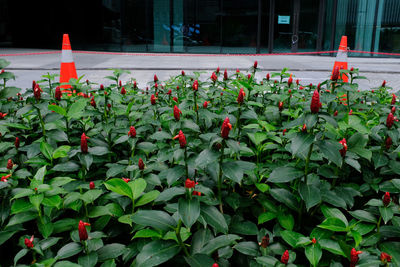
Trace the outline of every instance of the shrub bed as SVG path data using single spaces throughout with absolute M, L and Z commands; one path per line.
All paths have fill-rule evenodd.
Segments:
M 18 88 L 7 86 L 7 81 L 15 76 L 5 70 L 0 75 L 1 87 L 0 126 L 0 175 L 1 215 L 0 241 L 3 265 L 64 266 L 196 266 L 400 266 L 400 214 L 398 198 L 400 190 L 399 140 L 397 99 L 385 82 L 378 88 L 360 91 L 356 81 L 363 78 L 356 69 L 335 71 L 331 78 L 317 85 L 303 85 L 284 69 L 280 72 L 267 74 L 263 80 L 254 80 L 258 70 L 257 62 L 246 72 L 227 73 L 218 68 L 209 79 L 199 80 L 200 73 L 182 74 L 160 82 L 156 75 L 146 88 L 132 79 L 123 85 L 119 77 L 127 71 L 114 70 L 107 87 L 79 79 L 70 81 L 70 93 L 62 93 L 54 75 L 44 75 L 22 94 Z M 349 75 L 349 83 L 342 83 L 340 75 Z M 1 59 L 0 70 L 9 64 Z

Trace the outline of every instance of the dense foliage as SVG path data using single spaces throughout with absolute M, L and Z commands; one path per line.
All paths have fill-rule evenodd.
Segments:
M 362 78 L 356 69 L 335 71 L 331 77 L 317 86 L 303 85 L 284 69 L 279 73 L 266 74 L 264 80 L 256 80 L 257 62 L 246 72 L 227 73 L 217 69 L 208 80 L 199 80 L 200 73 L 182 74 L 160 82 L 156 75 L 146 88 L 132 79 L 123 85 L 119 76 L 127 71 L 114 70 L 108 86 L 71 79 L 71 93 L 62 93 L 54 75 L 48 74 L 25 90 L 7 86 L 7 81 L 15 76 L 4 70 L 0 75 L 1 114 L 0 119 L 0 196 L 0 245 L 2 265 L 69 266 L 188 266 L 400 266 L 400 212 L 398 198 L 400 190 L 399 134 L 396 109 L 398 102 L 386 84 L 372 90 L 359 89 L 356 80 Z M 349 83 L 343 83 L 339 75 L 349 75 Z M 1 59 L 0 70 L 9 63 Z

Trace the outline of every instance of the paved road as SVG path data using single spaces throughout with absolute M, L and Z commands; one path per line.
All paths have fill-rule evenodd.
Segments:
M 167 55 L 163 54 L 157 55 L 119 55 L 74 53 L 74 59 L 77 69 L 78 75 L 85 75 L 85 79 L 100 83 L 107 84 L 111 82 L 103 77 L 111 73 L 110 68 L 128 69 L 132 73 L 123 75 L 121 79 L 125 82 L 131 78 L 136 78 L 140 87 L 144 87 L 148 82 L 153 80 L 153 75 L 157 74 L 160 80 L 166 79 L 170 76 L 177 75 L 183 70 L 188 73 L 195 71 L 205 71 L 202 78 L 208 78 L 213 70 L 219 66 L 222 70 L 227 69 L 232 74 L 237 68 L 243 72 L 247 70 L 256 59 L 261 70 L 257 75 L 258 79 L 265 77 L 266 73 L 273 71 L 278 71 L 287 66 L 295 77 L 299 79 L 305 84 L 311 83 L 316 84 L 328 78 L 332 69 L 335 58 L 327 56 L 290 56 L 286 55 L 262 56 L 192 55 Z M 359 68 L 361 75 L 366 76 L 369 80 L 360 80 L 360 88 L 364 90 L 378 86 L 385 80 L 396 91 L 400 89 L 400 58 L 351 57 L 348 61 L 350 67 Z M 32 80 L 39 80 L 40 76 L 47 73 L 59 73 L 61 54 L 45 54 L 43 55 L 13 56 L 6 56 L 2 57 L 11 62 L 7 69 L 15 73 L 17 80 L 8 84 L 23 88 L 31 87 Z M 43 52 L 50 50 L 24 49 L 0 49 L 0 54 Z

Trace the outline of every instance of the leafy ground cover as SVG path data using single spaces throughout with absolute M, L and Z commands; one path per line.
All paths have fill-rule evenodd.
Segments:
M 7 80 L 15 78 L 12 73 L 4 70 L 9 63 L 1 59 L 0 148 L 0 202 L 0 247 L 3 265 L 68 266 L 214 266 L 400 266 L 399 158 L 398 101 L 385 82 L 378 88 L 359 90 L 357 80 L 363 78 L 356 69 L 335 71 L 331 77 L 317 85 L 304 85 L 285 69 L 278 73 L 268 73 L 263 80 L 254 80 L 258 62 L 245 73 L 238 71 L 231 73 L 217 69 L 207 80 L 199 80 L 200 73 L 182 74 L 160 82 L 155 74 L 149 85 L 138 85 L 133 78 L 123 85 L 119 77 L 126 71 L 114 70 L 107 87 L 90 81 L 71 80 L 72 92 L 62 93 L 54 75 L 44 75 L 22 94 L 18 88 L 7 86 Z M 340 75 L 348 75 L 350 83 L 342 83 Z

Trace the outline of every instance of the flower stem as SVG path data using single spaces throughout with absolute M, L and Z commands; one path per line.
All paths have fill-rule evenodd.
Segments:
M 176 236 L 179 244 L 182 248 L 184 252 L 187 257 L 190 257 L 190 254 L 189 254 L 185 245 L 183 241 L 182 240 L 180 233 L 181 228 L 182 224 L 182 222 L 183 221 L 179 220 L 178 225 L 175 231 Z
M 186 178 L 190 177 L 189 176 L 188 171 L 187 154 L 187 149 L 185 145 L 184 154 L 185 165 L 186 171 Z
M 380 216 L 377 224 L 377 233 L 381 232 L 380 231 L 380 226 L 382 218 L 382 216 Z
M 197 91 L 194 91 L 194 109 L 196 113 L 196 123 L 198 126 L 199 122 L 198 108 L 197 105 Z
M 305 184 L 307 184 L 307 181 L 308 171 L 310 159 L 312 152 L 314 143 L 312 143 L 309 149 L 309 150 L 306 160 L 304 173 L 305 177 Z
M 41 126 L 44 139 L 46 140 L 46 134 L 45 127 L 43 119 L 41 115 L 40 109 L 38 108 L 36 108 L 38 113 L 39 118 Z
M 224 154 L 225 140 L 222 141 L 221 152 L 219 165 L 219 169 L 218 186 L 218 190 L 219 208 L 221 213 L 223 213 L 222 196 L 221 190 L 222 186 L 222 166 Z

